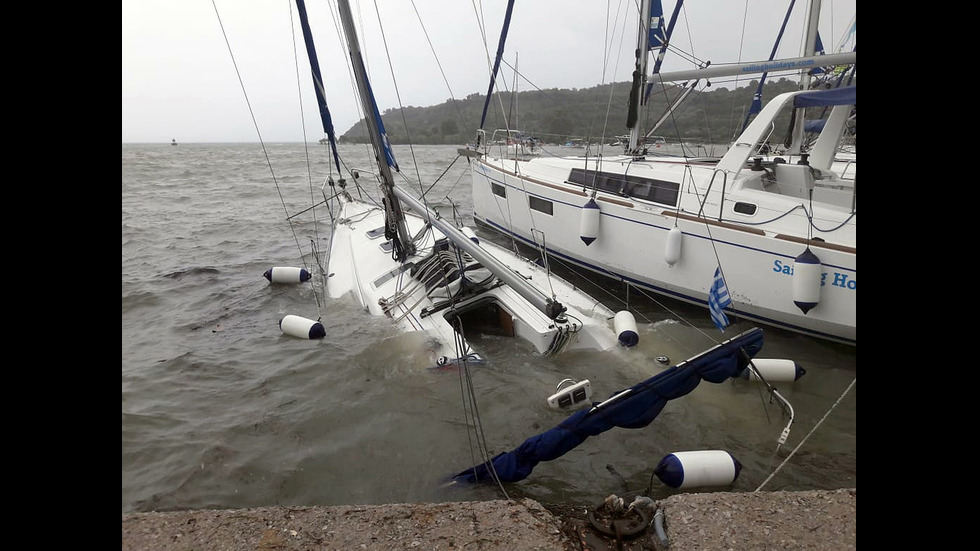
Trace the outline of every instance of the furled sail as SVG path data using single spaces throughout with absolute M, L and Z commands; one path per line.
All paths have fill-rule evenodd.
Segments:
M 296 2 L 302 30 L 309 60 L 323 129 L 327 135 L 336 166 L 340 167 L 334 127 L 329 109 L 327 105 L 320 68 L 312 36 L 304 0 L 297 0 Z
M 495 78 L 499 69 L 500 62 L 502 57 L 513 10 L 514 0 L 509 0 L 506 11 L 504 22 L 498 42 L 498 47 L 489 85 L 482 114 L 479 128 L 483 129 L 495 82 Z
M 402 208 L 394 194 L 394 180 L 390 169 L 398 169 L 369 81 L 358 41 L 353 17 L 347 2 L 339 2 L 338 10 L 347 40 L 350 58 L 363 110 L 365 116 L 374 119 L 367 126 L 378 164 L 381 181 L 381 187 L 387 218 L 385 237 L 393 243 L 392 256 L 400 262 L 404 262 L 408 256 L 415 253 L 415 245 L 409 232 Z
M 660 22 L 660 45 L 654 46 L 652 42 L 653 32 L 651 28 L 651 50 L 659 49 L 652 73 L 658 73 L 668 48 L 672 34 L 678 15 L 683 4 L 683 0 L 679 0 L 676 4 L 665 34 L 663 30 L 662 5 L 659 10 L 661 15 Z M 647 86 L 646 96 L 648 97 L 652 88 L 652 84 Z M 656 5 L 661 4 L 658 1 Z
M 587 439 L 615 427 L 630 428 L 643 428 L 656 418 L 669 400 L 679 398 L 693 391 L 702 379 L 714 383 L 720 383 L 740 375 L 747 367 L 750 361 L 762 348 L 763 334 L 761 329 L 753 328 L 627 389 L 615 393 L 608 399 L 573 414 L 557 426 L 545 432 L 530 438 L 512 451 L 500 453 L 488 462 L 474 466 L 453 476 L 454 480 L 465 482 L 516 482 L 528 477 L 539 462 L 553 460 L 573 449 Z
M 759 113 L 762 108 L 762 95 L 763 89 L 768 73 L 761 74 L 760 80 L 742 127 L 743 132 L 749 123 L 751 116 Z M 795 0 L 791 0 L 783 21 L 778 33 L 769 57 L 769 61 L 774 60 L 780 43 L 790 17 L 792 11 L 795 4 Z

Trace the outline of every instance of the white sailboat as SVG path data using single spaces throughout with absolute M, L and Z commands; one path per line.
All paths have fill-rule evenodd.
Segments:
M 518 161 L 494 156 L 487 148 L 470 151 L 475 221 L 566 262 L 630 285 L 694 304 L 710 307 L 710 294 L 717 281 L 727 287 L 731 300 L 715 306 L 718 327 L 724 327 L 730 315 L 832 341 L 856 345 L 856 200 L 854 176 L 844 177 L 832 169 L 856 102 L 855 85 L 831 90 L 802 90 L 773 97 L 720 159 L 650 156 L 635 112 L 631 111 L 626 123 L 633 126 L 623 155 L 547 157 Z M 816 56 L 811 48 L 803 57 L 726 65 L 654 75 L 658 82 L 690 82 L 711 77 L 759 73 L 776 69 L 851 66 L 857 62 L 855 51 Z M 790 163 L 766 158 L 763 149 L 776 130 L 776 117 L 785 110 L 796 110 L 797 132 L 802 132 L 802 110 L 830 109 L 818 139 L 807 149 L 796 139 Z M 647 78 L 647 61 L 653 48 L 665 48 L 665 43 L 650 45 L 651 13 L 661 2 L 644 1 L 639 25 L 635 79 L 630 108 L 638 109 Z M 808 43 L 813 45 L 819 1 L 812 2 Z
M 484 361 L 480 353 L 472 349 L 466 336 L 484 333 L 514 337 L 528 341 L 537 353 L 548 355 L 574 349 L 606 350 L 620 345 L 620 333 L 635 332 L 635 324 L 616 325 L 616 313 L 538 265 L 500 247 L 479 241 L 473 231 L 442 217 L 422 199 L 396 186 L 393 174 L 398 167 L 370 87 L 350 7 L 344 0 L 337 3 L 361 108 L 365 116 L 377 170 L 377 190 L 365 189 L 362 176 L 353 177 L 356 194 L 346 178 L 326 180 L 321 189 L 325 202 L 333 207 L 328 267 L 324 270 L 326 294 L 333 298 L 352 297 L 368 312 L 391 321 L 398 329 L 423 335 L 426 367 L 440 368 Z M 297 1 L 320 110 L 332 155 L 337 167 L 349 166 L 341 163 L 304 3 Z M 293 317 L 282 324 L 283 331 L 297 337 L 322 336 L 322 331 L 313 333 L 314 320 Z M 380 191 L 380 200 L 371 200 L 369 192 Z

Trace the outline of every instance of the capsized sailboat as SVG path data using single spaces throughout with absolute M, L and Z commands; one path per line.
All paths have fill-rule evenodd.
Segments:
M 615 312 L 539 266 L 498 246 L 480 242 L 473 231 L 443 217 L 420 198 L 396 185 L 394 175 L 399 169 L 367 76 L 351 10 L 346 0 L 337 4 L 362 111 L 365 115 L 376 164 L 380 201 L 371 200 L 356 174 L 352 182 L 359 188 L 356 197 L 345 178 L 326 180 L 321 189 L 326 203 L 335 205 L 325 285 L 328 296 L 335 298 L 352 296 L 367 312 L 387 318 L 403 331 L 423 333 L 427 367 L 439 368 L 484 360 L 482 356 L 471 348 L 466 336 L 483 332 L 525 339 L 537 353 L 548 355 L 579 348 L 606 350 L 619 345 L 614 324 Z M 324 130 L 335 166 L 342 166 L 304 1 L 296 0 Z
M 856 346 L 856 179 L 846 178 L 833 170 L 839 146 L 856 108 L 856 84 L 833 90 L 803 90 L 782 94 L 769 101 L 720 159 L 650 156 L 638 114 L 650 82 L 682 83 L 685 96 L 703 79 L 791 69 L 807 72 L 820 67 L 830 74 L 841 67 L 854 71 L 857 51 L 815 55 L 811 47 L 802 57 L 710 66 L 684 71 L 647 73 L 647 59 L 656 52 L 658 69 L 674 20 L 661 41 L 651 29 L 663 27 L 659 0 L 647 0 L 639 17 L 636 65 L 627 118 L 630 137 L 622 155 L 603 156 L 574 154 L 562 157 L 539 157 L 523 161 L 496 156 L 486 147 L 469 150 L 475 222 L 538 250 L 546 250 L 556 264 L 567 263 L 647 291 L 708 308 L 711 286 L 720 278 L 731 293 L 723 311 L 746 320 Z M 796 113 L 791 162 L 765 157 L 783 111 Z M 804 144 L 802 110 L 827 112 L 818 139 Z M 810 17 L 809 41 L 815 41 L 815 19 Z

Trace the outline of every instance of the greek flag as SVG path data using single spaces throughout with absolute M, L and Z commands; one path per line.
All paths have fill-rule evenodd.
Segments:
M 709 298 L 708 302 L 711 318 L 714 323 L 719 330 L 724 331 L 724 327 L 728 325 L 729 321 L 723 310 L 727 306 L 731 304 L 731 299 L 719 267 L 717 267 L 714 276 L 713 283 L 709 292 Z

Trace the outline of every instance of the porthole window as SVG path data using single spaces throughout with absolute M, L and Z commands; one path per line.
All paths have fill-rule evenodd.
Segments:
M 529 205 L 531 209 L 550 215 L 553 215 L 553 203 L 549 201 L 533 196 L 529 196 Z
M 493 193 L 498 196 L 506 199 L 506 189 L 503 185 L 495 183 L 491 183 L 491 188 Z
M 591 170 L 577 169 L 572 169 L 567 181 L 573 183 L 582 185 L 586 189 L 596 189 L 620 196 L 626 196 L 674 207 L 678 206 L 679 183 L 637 176 Z
M 757 207 L 755 204 L 743 202 L 736 202 L 733 207 L 733 210 L 738 213 L 751 216 L 755 214 Z

